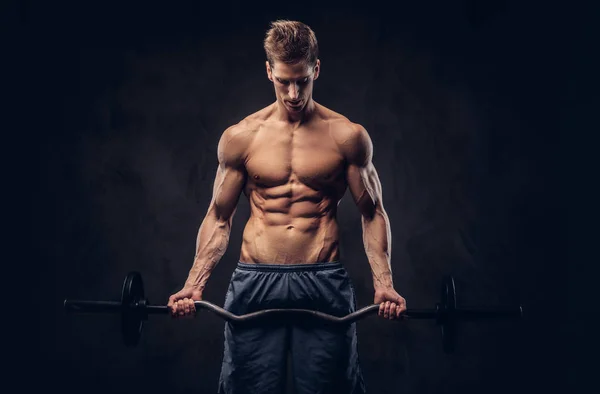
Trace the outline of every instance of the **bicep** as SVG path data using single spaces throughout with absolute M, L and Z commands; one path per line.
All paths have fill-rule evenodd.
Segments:
M 229 220 L 235 211 L 241 192 L 245 183 L 245 170 L 220 164 L 218 167 L 213 188 L 213 195 L 211 203 L 211 207 L 218 218 L 222 220 Z
M 347 181 L 349 189 L 354 201 L 358 208 L 361 214 L 367 218 L 372 218 L 375 214 L 377 207 L 382 207 L 382 189 L 378 174 L 372 162 L 368 161 L 365 165 L 360 166 L 355 164 L 350 164 L 347 169 Z
M 244 134 L 234 127 L 231 127 L 223 133 L 218 146 L 218 166 L 213 187 L 213 195 L 209 210 L 213 212 L 219 220 L 229 220 L 234 213 L 237 203 L 246 181 L 246 173 L 244 163 L 244 155 L 245 145 L 243 137 Z

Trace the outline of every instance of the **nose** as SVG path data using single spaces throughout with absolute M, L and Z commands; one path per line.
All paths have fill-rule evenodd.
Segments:
M 299 96 L 299 88 L 297 84 L 296 83 L 292 83 L 288 86 L 290 86 L 289 91 L 288 93 L 291 100 L 297 100 Z

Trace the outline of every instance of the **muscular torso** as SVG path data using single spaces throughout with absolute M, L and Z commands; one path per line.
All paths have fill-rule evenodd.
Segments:
M 306 264 L 339 260 L 339 233 L 336 218 L 337 206 L 347 187 L 345 174 L 346 164 L 340 145 L 344 140 L 344 133 L 351 123 L 344 117 L 317 104 L 315 113 L 307 123 L 294 127 L 283 121 L 273 118 L 274 106 L 269 107 L 247 118 L 247 125 L 253 134 L 246 151 L 245 163 L 246 179 L 244 191 L 250 202 L 251 214 L 244 230 L 240 261 L 251 263 L 276 264 Z

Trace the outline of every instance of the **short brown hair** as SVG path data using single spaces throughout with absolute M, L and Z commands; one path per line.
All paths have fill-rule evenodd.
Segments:
M 282 20 L 278 20 L 270 23 L 270 28 L 267 32 L 264 42 L 264 47 L 269 64 L 273 67 L 275 61 L 280 61 L 288 64 L 292 64 L 304 61 L 310 66 L 314 66 L 318 58 L 318 44 L 315 34 L 309 26 L 297 21 Z

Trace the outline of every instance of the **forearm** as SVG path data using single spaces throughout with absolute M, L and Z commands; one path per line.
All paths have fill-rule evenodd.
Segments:
M 391 231 L 388 217 L 386 213 L 383 209 L 378 207 L 372 217 L 362 217 L 363 239 L 365 250 L 371 269 L 373 279 L 373 283 L 375 290 L 393 288 L 393 284 L 391 268 Z
M 229 240 L 231 228 L 231 217 L 227 220 L 218 218 L 214 211 L 209 211 L 201 225 L 198 233 L 194 261 L 185 284 L 186 287 L 192 287 L 197 289 L 203 291 L 212 272 L 224 254 L 227 248 Z

